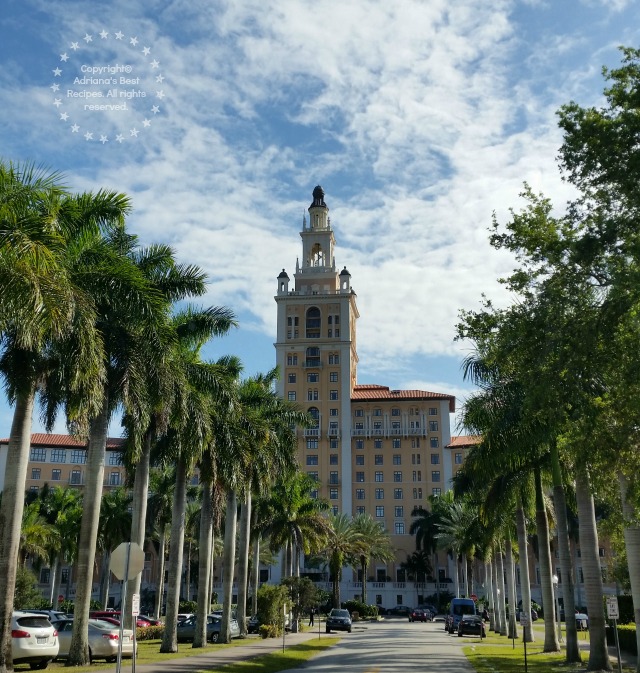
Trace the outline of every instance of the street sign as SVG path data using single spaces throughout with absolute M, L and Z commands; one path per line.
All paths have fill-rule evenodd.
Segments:
M 521 626 L 525 627 L 530 625 L 530 616 L 528 616 L 523 610 L 520 614 L 520 622 Z
M 110 569 L 117 579 L 124 580 L 127 566 L 127 555 L 129 556 L 128 561 L 128 575 L 126 579 L 133 580 L 144 568 L 144 562 L 145 556 L 143 551 L 137 543 L 123 542 L 111 553 Z
M 619 610 L 617 596 L 607 596 L 606 598 L 607 618 L 611 620 L 619 620 Z
M 137 617 L 140 613 L 140 594 L 132 594 L 132 616 Z

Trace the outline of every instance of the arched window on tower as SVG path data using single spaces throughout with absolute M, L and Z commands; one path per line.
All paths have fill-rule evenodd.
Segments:
M 306 350 L 306 358 L 305 365 L 308 367 L 319 367 L 321 363 L 320 362 L 320 349 L 317 347 L 308 347 Z
M 311 251 L 311 256 L 310 265 L 316 267 L 325 266 L 325 254 L 320 244 L 316 243 L 313 247 Z
M 312 307 L 308 309 L 306 316 L 306 338 L 320 338 L 321 316 L 320 309 L 316 307 Z

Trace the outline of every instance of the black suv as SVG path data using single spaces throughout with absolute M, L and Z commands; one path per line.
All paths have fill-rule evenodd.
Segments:
M 331 630 L 339 631 L 340 630 L 351 633 L 352 629 L 352 623 L 349 611 L 346 609 L 339 609 L 333 608 L 327 617 L 326 622 L 326 633 L 330 633 Z

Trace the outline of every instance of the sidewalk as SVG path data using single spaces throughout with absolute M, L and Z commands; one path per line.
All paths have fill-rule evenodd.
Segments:
M 145 664 L 136 664 L 136 673 L 193 673 L 193 671 L 208 669 L 221 665 L 248 659 L 273 652 L 282 652 L 283 638 L 274 638 L 264 639 L 257 637 L 248 637 L 243 645 L 238 645 L 187 657 L 181 657 L 177 653 L 175 659 L 166 660 Z M 297 634 L 287 633 L 285 637 L 285 648 L 311 640 L 318 640 L 319 636 L 318 632 L 305 631 L 307 632 Z M 122 665 L 122 671 L 131 671 L 131 660 L 124 659 Z M 179 650 L 191 649 L 191 644 L 179 644 Z M 329 637 L 324 631 L 320 634 L 320 638 Z M 335 632 L 331 637 L 335 637 Z M 112 669 L 102 669 L 108 671 Z M 115 667 L 111 670 L 116 671 Z

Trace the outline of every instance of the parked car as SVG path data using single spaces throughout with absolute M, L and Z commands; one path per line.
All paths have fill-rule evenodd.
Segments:
M 463 615 L 458 624 L 458 628 L 457 632 L 459 637 L 466 635 L 477 635 L 484 639 L 486 636 L 484 621 L 480 615 Z
M 98 619 L 110 622 L 115 625 L 119 625 L 121 618 L 121 611 L 107 610 L 105 611 L 90 611 L 89 616 L 92 619 Z M 149 620 L 139 614 L 136 618 L 136 626 L 139 628 L 147 627 L 151 625 Z
M 326 633 L 330 633 L 331 630 L 339 631 L 340 630 L 351 633 L 352 629 L 352 622 L 349 611 L 345 609 L 338 609 L 334 608 L 329 613 L 326 620 Z
M 148 622 L 150 626 L 163 626 L 163 622 L 160 620 L 147 615 L 139 615 L 138 619 L 144 620 Z
M 450 603 L 449 612 L 451 619 L 447 622 L 449 625 L 448 631 L 452 634 L 455 632 L 461 619 L 465 615 L 476 615 L 476 604 L 472 599 L 462 598 L 453 598 Z
M 178 642 L 183 642 L 192 641 L 195 636 L 197 621 L 197 616 L 193 616 L 181 621 L 177 625 L 177 638 Z M 208 641 L 215 643 L 219 641 L 222 619 L 220 615 L 214 614 L 210 614 L 207 618 L 207 632 L 206 636 Z M 230 625 L 231 627 L 231 638 L 238 638 L 240 635 L 240 629 L 237 620 L 231 619 Z
M 258 633 L 260 625 L 260 621 L 257 615 L 252 615 L 247 621 L 247 629 L 249 634 Z
M 428 615 L 430 615 L 430 612 L 426 611 L 421 608 L 415 608 L 409 613 L 408 618 L 409 622 L 414 622 L 418 621 L 423 622 L 428 622 Z
M 45 669 L 52 660 L 59 654 L 59 642 L 57 629 L 52 625 L 47 616 L 20 611 L 16 611 L 12 613 L 11 627 L 13 664 L 29 663 L 32 670 Z
M 397 605 L 387 610 L 386 614 L 390 616 L 400 616 L 407 617 L 411 612 L 412 608 L 408 606 L 402 605 Z
M 88 619 L 88 636 L 90 660 L 103 659 L 108 662 L 114 662 L 117 658 L 120 635 L 120 627 L 100 619 Z M 59 659 L 64 659 L 68 657 L 70 648 L 73 628 L 73 619 L 67 619 L 57 622 L 60 644 Z M 123 629 L 122 655 L 125 659 L 133 657 L 133 631 L 129 629 Z
M 56 621 L 62 619 L 68 618 L 67 613 L 57 610 L 49 610 L 21 609 L 22 612 L 27 612 L 31 614 L 38 614 L 46 616 L 52 624 Z
M 177 616 L 177 621 L 180 622 L 195 616 L 193 613 L 179 613 Z

